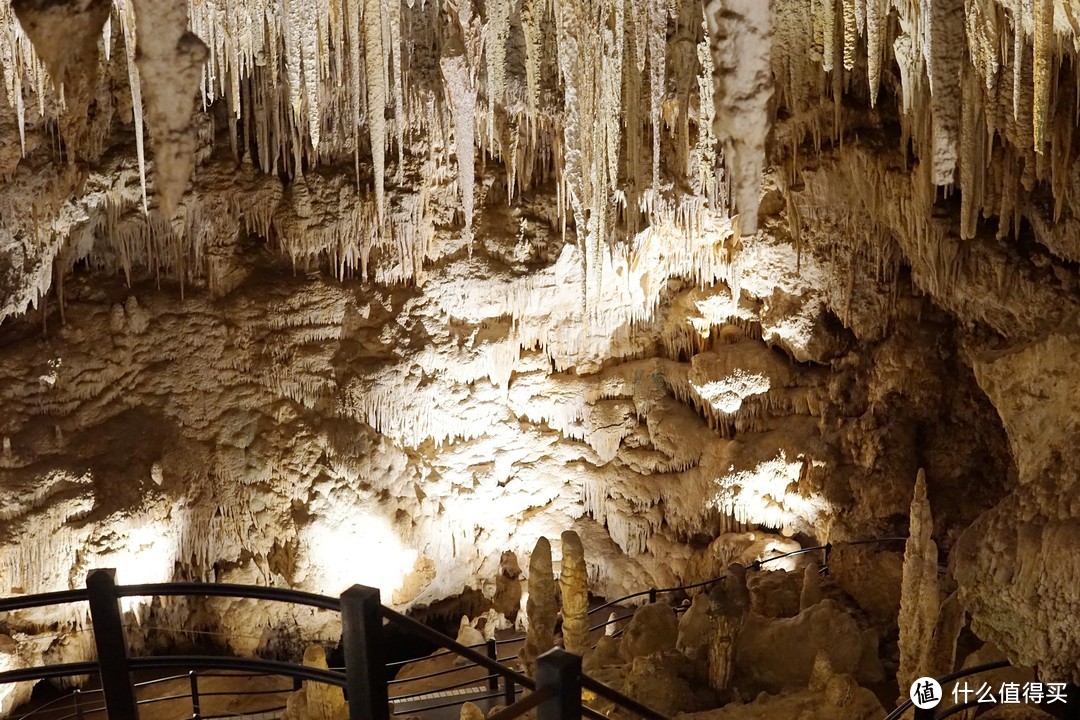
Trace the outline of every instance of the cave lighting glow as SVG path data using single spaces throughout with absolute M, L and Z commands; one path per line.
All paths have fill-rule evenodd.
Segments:
M 740 521 L 772 528 L 785 528 L 798 519 L 813 523 L 817 519 L 827 514 L 826 502 L 819 497 L 805 497 L 799 491 L 798 485 L 807 462 L 817 469 L 825 464 L 821 461 L 808 459 L 801 455 L 790 462 L 784 450 L 780 450 L 775 458 L 757 464 L 753 470 L 734 472 L 716 480 L 718 488 L 711 505 L 718 510 L 730 514 Z M 770 570 L 795 569 L 796 558 L 770 563 L 764 567 Z
M 126 538 L 122 547 L 111 550 L 98 556 L 95 567 L 115 567 L 117 584 L 124 585 L 167 582 L 171 580 L 177 553 L 175 539 L 163 522 L 149 520 L 141 524 L 124 524 L 117 528 L 117 533 Z M 138 597 L 121 598 L 122 609 L 126 612 L 134 612 L 150 602 L 150 598 Z
M 389 604 L 394 592 L 402 587 L 405 579 L 413 570 L 418 554 L 416 550 L 405 546 L 392 526 L 386 519 L 357 507 L 343 508 L 334 516 L 317 518 L 301 531 L 300 546 L 307 551 L 309 563 L 309 577 L 305 584 L 315 592 L 336 596 L 354 584 L 380 588 L 383 604 Z

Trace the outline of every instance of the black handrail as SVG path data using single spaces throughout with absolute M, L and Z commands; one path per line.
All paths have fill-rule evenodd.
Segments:
M 9 612 L 52 605 L 67 604 L 84 601 L 88 601 L 88 591 L 84 589 L 69 590 L 0 599 L 0 612 Z
M 583 673 L 581 677 L 582 687 L 595 693 L 599 696 L 604 698 L 639 715 L 647 720 L 669 720 L 665 716 L 603 683 Z
M 130 658 L 129 663 L 132 669 L 143 669 L 150 670 L 183 668 L 187 669 L 252 670 L 298 679 L 325 683 L 338 687 L 345 688 L 345 677 L 344 673 L 271 660 L 246 658 L 187 655 Z
M 289 589 L 235 584 L 216 583 L 179 582 L 127 585 L 117 586 L 117 594 L 121 597 L 154 596 L 210 596 L 268 600 L 308 606 L 337 612 L 341 610 L 340 599 L 307 592 Z
M 1011 666 L 1008 660 L 1003 660 L 976 666 L 971 668 L 963 669 L 957 671 L 938 679 L 939 684 L 943 686 L 958 679 L 972 675 Z M 908 699 L 886 716 L 885 720 L 896 720 L 902 716 L 905 712 L 913 706 L 911 699 Z
M 0 684 L 83 675 L 95 674 L 99 672 L 98 662 L 77 662 L 18 669 L 0 672 Z
M 467 647 L 415 620 L 382 605 L 382 616 L 392 623 L 406 628 L 414 634 L 469 660 L 520 685 L 534 691 L 536 686 L 533 680 L 493 660 L 471 648 Z

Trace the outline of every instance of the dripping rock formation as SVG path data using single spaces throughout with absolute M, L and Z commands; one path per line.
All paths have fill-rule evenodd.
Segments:
M 870 717 L 895 700 L 912 676 L 950 671 L 978 652 L 1037 670 L 1044 682 L 1080 682 L 1080 155 L 1080 4 L 1063 0 L 165 0 L 0 0 L 0 597 L 80 587 L 89 568 L 115 567 L 122 583 L 192 580 L 279 586 L 335 595 L 355 582 L 380 587 L 384 603 L 422 617 L 492 616 L 530 631 L 527 661 L 557 641 L 586 651 L 586 668 L 669 710 L 724 717 Z M 130 603 L 132 643 L 148 652 L 181 645 L 197 630 L 232 652 L 280 657 L 338 643 L 341 624 L 318 614 L 223 599 Z M 94 654 L 84 610 L 41 608 L 0 617 L 0 668 L 84 660 Z M 591 599 L 722 577 L 729 579 L 678 617 L 668 606 L 644 611 L 622 640 L 590 637 L 582 614 Z M 759 559 L 828 542 L 832 554 L 752 566 Z M 339 704 L 308 693 L 288 705 L 291 715 Z M 0 688 L 0 715 L 30 695 L 22 685 Z M 855 541 L 909 536 L 907 548 Z M 804 644 L 783 666 L 784 637 Z

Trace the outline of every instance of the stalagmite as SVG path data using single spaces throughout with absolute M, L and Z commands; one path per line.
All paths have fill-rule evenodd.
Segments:
M 542 535 L 537 541 L 530 557 L 526 611 L 528 622 L 528 628 L 524 645 L 522 649 L 522 659 L 531 674 L 536 658 L 554 646 L 554 632 L 558 610 L 558 604 L 556 594 L 556 584 L 553 573 L 550 542 Z
M 772 0 L 711 0 L 705 10 L 714 65 L 714 100 L 716 107 L 714 130 L 717 138 L 723 143 L 725 163 L 730 180 L 734 204 L 740 215 L 739 225 L 742 232 L 751 235 L 756 232 L 761 179 L 765 160 L 765 142 L 769 129 L 769 103 L 772 97 L 772 73 L 770 64 L 771 24 Z
M 522 592 L 521 570 L 516 555 L 513 551 L 508 550 L 503 552 L 500 561 L 500 572 L 496 579 L 496 589 L 493 601 L 493 606 L 496 611 L 503 614 L 509 621 L 514 622 L 519 611 Z
M 341 689 L 324 683 L 307 681 L 303 683 L 302 688 L 290 695 L 285 709 L 282 715 L 282 720 L 309 720 L 315 718 L 322 720 L 344 720 L 349 716 L 348 707 Z M 325 671 L 328 667 L 324 649 L 317 645 L 311 645 L 304 650 L 303 666 Z
M 208 47 L 188 29 L 188 4 L 182 0 L 130 0 L 134 5 L 139 37 L 136 61 L 145 92 L 147 116 L 150 122 L 153 146 L 156 193 L 164 216 L 171 216 L 185 190 L 193 168 L 198 139 L 192 121 L 202 65 L 208 57 Z
M 811 562 L 806 565 L 803 574 L 803 581 L 800 596 L 800 610 L 804 610 L 816 604 L 822 600 L 822 594 L 820 574 L 820 566 L 815 562 Z
M 709 646 L 707 667 L 710 688 L 721 693 L 727 689 L 734 675 L 736 642 L 749 610 L 749 596 L 746 584 L 746 568 L 740 565 L 734 564 L 729 566 L 727 574 L 709 594 L 713 602 L 710 611 L 713 622 L 713 632 Z
M 588 581 L 588 574 L 582 541 L 575 531 L 564 531 L 561 536 L 563 553 L 559 580 L 562 603 L 562 628 L 565 650 L 582 656 L 590 647 L 588 609 L 589 600 Z
M 899 619 L 899 637 L 900 659 L 897 679 L 901 689 L 907 689 L 915 679 L 927 673 L 921 662 L 932 641 L 941 603 L 940 590 L 937 576 L 938 552 L 936 544 L 932 538 L 933 521 L 927 495 L 925 471 L 919 469 L 910 511 L 910 527 L 905 549 L 901 593 L 901 607 Z

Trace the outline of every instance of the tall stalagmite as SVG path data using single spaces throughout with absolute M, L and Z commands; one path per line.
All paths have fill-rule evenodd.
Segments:
M 924 661 L 928 649 L 932 644 L 941 605 L 941 594 L 938 579 L 938 549 L 932 537 L 934 526 L 927 495 L 925 470 L 919 469 L 910 510 L 910 529 L 905 549 L 901 591 L 901 606 L 899 620 L 899 637 L 900 659 L 897 677 L 900 689 L 905 692 L 915 679 L 927 674 Z
M 589 638 L 588 601 L 589 603 L 588 575 L 583 546 L 580 538 L 576 532 L 567 530 L 562 533 L 562 558 L 559 582 L 561 591 L 562 611 L 562 629 L 565 650 L 581 655 L 591 648 Z
M 556 592 L 556 582 L 554 578 L 550 543 L 546 537 L 540 536 L 537 541 L 530 556 L 526 613 L 528 624 L 525 642 L 522 651 L 522 658 L 530 672 L 535 665 L 536 658 L 554 646 L 554 632 L 558 611 L 558 602 Z

